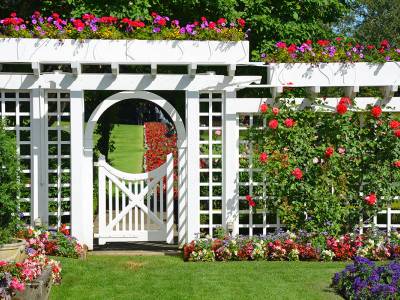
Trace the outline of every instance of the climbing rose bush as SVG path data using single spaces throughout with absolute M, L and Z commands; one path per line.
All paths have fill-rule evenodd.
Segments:
M 338 99 L 335 110 L 317 112 L 310 108 L 300 109 L 289 99 L 274 103 L 264 104 L 260 107 L 261 115 L 267 125 L 263 128 L 255 127 L 251 129 L 249 138 L 254 146 L 254 165 L 260 172 L 265 181 L 265 191 L 256 188 L 252 196 L 252 206 L 261 207 L 265 204 L 268 210 L 278 212 L 282 223 L 291 230 L 302 229 L 313 232 L 327 232 L 333 235 L 349 232 L 358 225 L 362 216 L 366 221 L 383 208 L 387 207 L 398 193 L 400 177 L 400 123 L 396 116 L 384 111 L 384 107 L 377 105 L 356 112 L 354 100 L 345 97 Z
M 105 16 L 99 17 L 89 13 L 83 14 L 81 18 L 72 18 L 64 17 L 58 13 L 53 13 L 49 16 L 44 16 L 36 10 L 29 19 L 25 20 L 17 16 L 15 11 L 8 17 L 0 19 L 0 36 L 7 37 L 38 38 L 45 38 L 64 39 L 68 38 L 77 39 L 131 39 L 154 40 L 218 40 L 235 41 L 244 40 L 247 35 L 245 28 L 246 22 L 241 18 L 229 21 L 223 17 L 215 21 L 209 20 L 204 16 L 197 20 L 190 23 L 182 24 L 179 20 L 173 19 L 168 16 L 162 16 L 154 12 L 149 16 L 135 20 L 127 18 L 118 19 L 112 16 Z

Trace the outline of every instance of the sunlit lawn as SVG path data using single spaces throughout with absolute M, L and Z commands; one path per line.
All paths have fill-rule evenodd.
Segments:
M 53 287 L 51 299 L 340 299 L 329 288 L 330 280 L 334 273 L 344 267 L 345 263 L 297 262 L 263 262 L 191 263 L 183 262 L 180 257 L 168 256 L 89 256 L 86 261 L 61 258 L 63 266 L 63 281 L 61 286 Z

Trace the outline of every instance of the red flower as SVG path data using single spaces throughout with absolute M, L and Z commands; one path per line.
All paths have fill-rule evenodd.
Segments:
M 394 167 L 399 168 L 400 168 L 400 161 L 395 161 L 393 164 Z
M 255 202 L 254 201 L 250 195 L 247 195 L 246 198 L 247 202 L 248 200 L 249 206 L 254 207 L 255 206 Z
M 398 129 L 396 128 L 400 127 L 400 122 L 396 120 L 392 120 L 389 122 L 389 126 L 393 129 Z
M 325 157 L 328 158 L 332 157 L 334 153 L 334 148 L 332 147 L 328 147 L 327 149 L 326 147 L 325 153 Z
M 299 180 L 303 177 L 303 173 L 300 168 L 296 168 L 292 171 L 292 175 L 298 180 Z
M 396 129 L 395 131 L 394 129 L 394 135 L 399 138 L 400 138 L 400 129 Z
M 252 196 L 250 195 L 246 195 L 246 200 L 249 201 L 247 202 L 252 201 Z
M 291 44 L 287 49 L 289 53 L 294 53 L 296 50 L 296 45 L 295 44 Z
M 226 25 L 227 21 L 225 18 L 220 18 L 217 20 L 217 24 L 224 26 Z
M 308 45 L 311 45 L 312 44 L 312 40 L 308 39 L 308 41 L 307 39 L 305 43 Z
M 264 113 L 268 110 L 268 105 L 266 103 L 262 103 L 260 106 L 260 110 L 263 114 Z
M 382 112 L 382 110 L 380 106 L 375 106 L 371 109 L 371 113 L 375 118 L 379 118 L 381 116 Z
M 294 126 L 295 121 L 293 119 L 289 118 L 288 118 L 284 121 L 284 125 L 289 128 Z
M 373 45 L 369 45 L 366 47 L 370 50 L 374 49 L 376 47 Z
M 275 107 L 274 108 L 273 106 L 272 111 L 274 115 L 278 115 L 279 112 L 279 108 Z
M 342 115 L 346 113 L 347 111 L 347 106 L 345 104 L 341 104 L 339 103 L 336 108 L 338 114 Z
M 245 26 L 245 20 L 241 18 L 240 17 L 237 21 L 240 26 L 243 27 Z
M 352 104 L 352 102 L 350 98 L 348 97 L 342 97 L 339 102 L 339 104 L 343 104 L 347 106 L 353 105 Z
M 268 154 L 264 152 L 262 152 L 259 156 L 259 161 L 263 163 L 264 163 L 266 162 L 268 158 Z
M 375 194 L 376 193 L 370 193 L 369 195 L 364 198 L 365 202 L 369 205 L 372 206 L 376 204 L 377 198 Z
M 317 43 L 318 44 L 323 47 L 327 46 L 331 43 L 330 42 L 329 40 L 318 40 Z
M 268 125 L 271 129 L 275 129 L 277 128 L 279 124 L 277 120 L 275 119 L 274 119 L 270 121 Z
M 390 44 L 389 44 L 388 40 L 384 39 L 386 40 L 383 40 L 380 44 L 382 48 L 386 49 L 390 48 Z

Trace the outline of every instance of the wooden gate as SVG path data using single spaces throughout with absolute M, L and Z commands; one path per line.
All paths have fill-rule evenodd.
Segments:
M 173 189 L 174 182 L 173 177 L 174 170 L 173 163 L 173 155 L 169 154 L 165 163 L 157 169 L 147 173 L 135 174 L 125 173 L 114 168 L 105 161 L 104 156 L 100 157 L 98 162 L 99 198 L 99 229 L 98 236 L 100 245 L 110 242 L 143 241 L 165 241 L 170 244 L 174 242 L 174 234 L 173 230 L 174 220 Z

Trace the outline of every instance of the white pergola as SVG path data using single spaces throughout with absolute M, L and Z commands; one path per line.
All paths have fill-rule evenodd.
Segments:
M 261 102 L 271 103 L 287 87 L 306 87 L 317 97 L 322 87 L 341 87 L 347 95 L 354 97 L 360 109 L 379 100 L 356 96 L 362 86 L 378 86 L 382 88 L 382 104 L 390 104 L 390 111 L 400 111 L 400 98 L 394 97 L 400 78 L 400 69 L 395 62 L 382 68 L 364 66 L 361 72 L 357 65 L 341 66 L 326 64 L 315 67 L 305 64 L 286 65 L 282 64 L 266 66 L 262 63 L 249 63 L 248 42 L 150 41 L 91 41 L 80 42 L 67 40 L 62 44 L 55 40 L 30 40 L 2 39 L 0 45 L 3 55 L 0 64 L 30 64 L 33 74 L 0 73 L 1 117 L 14 120 L 6 128 L 15 131 L 21 160 L 25 160 L 23 171 L 31 179 L 26 184 L 27 193 L 19 200 L 31 205 L 25 212 L 31 223 L 39 217 L 46 224 L 50 218 L 56 218 L 56 225 L 63 223 L 63 216 L 69 216 L 73 235 L 93 249 L 93 129 L 101 114 L 114 104 L 127 99 L 144 99 L 159 105 L 171 116 L 178 133 L 179 222 L 178 227 L 179 244 L 192 240 L 201 233 L 211 235 L 217 226 L 229 227 L 234 234 L 263 234 L 282 225 L 276 215 L 271 222 L 270 211 L 259 212 L 240 205 L 245 196 L 241 190 L 251 193 L 254 187 L 261 184 L 255 181 L 252 160 L 251 144 L 240 135 L 257 117 Z M 104 100 L 95 110 L 86 125 L 84 118 L 85 106 L 84 91 L 101 90 L 115 91 L 114 95 Z M 167 100 L 157 95 L 157 91 L 185 91 L 185 102 L 186 124 Z M 237 98 L 237 91 L 244 88 L 271 89 L 272 98 Z M 260 67 L 268 79 L 267 84 L 261 84 L 262 76 L 237 76 L 236 69 L 247 66 Z M 150 65 L 150 74 L 128 74 L 120 72 L 120 65 Z M 184 65 L 188 71 L 184 74 L 158 74 L 158 65 Z M 202 65 L 225 66 L 226 75 L 199 74 L 195 71 Z M 110 65 L 111 73 L 95 74 L 82 73 L 82 66 L 87 65 Z M 40 68 L 47 64 L 65 64 L 70 66 L 72 72 L 66 73 L 59 72 L 45 73 Z M 110 236 L 106 241 L 133 241 L 136 237 L 125 231 L 117 236 Z M 391 223 L 391 216 L 400 212 L 389 209 L 382 213 L 387 214 L 387 222 L 378 226 L 388 228 L 400 225 Z M 327 97 L 323 109 L 334 109 L 339 99 Z M 306 99 L 295 99 L 304 106 L 313 104 Z M 248 173 L 246 181 L 240 182 L 239 173 Z M 50 117 L 56 120 L 55 125 L 49 126 Z M 162 224 L 162 209 L 158 208 L 159 216 Z M 248 119 L 250 123 L 242 123 L 244 117 Z M 30 133 L 30 138 L 25 138 L 26 132 Z

